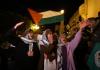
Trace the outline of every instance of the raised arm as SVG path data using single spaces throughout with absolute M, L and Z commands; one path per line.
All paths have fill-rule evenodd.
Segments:
M 69 42 L 68 46 L 72 51 L 73 52 L 78 45 L 81 39 L 82 35 L 82 30 L 87 26 L 91 24 L 87 23 L 87 21 L 83 21 L 79 23 L 80 30 L 79 28 L 79 30 L 76 34 L 74 38 L 75 39 L 73 39 Z
M 24 23 L 25 22 L 21 22 L 17 23 L 14 27 L 14 29 L 16 29 Z
M 4 38 L 8 40 L 9 41 L 11 41 L 11 39 L 15 39 L 16 33 L 16 29 L 24 23 L 25 22 L 21 22 L 17 23 L 14 27 L 7 31 L 5 35 L 4 34 Z
M 20 22 L 18 23 L 6 33 L 6 35 L 7 37 L 11 35 L 11 34 L 15 34 L 17 28 L 23 24 L 25 22 Z

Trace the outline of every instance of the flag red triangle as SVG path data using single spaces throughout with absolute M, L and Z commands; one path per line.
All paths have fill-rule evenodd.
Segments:
M 33 9 L 28 8 L 28 10 L 32 18 L 32 20 L 36 23 L 34 24 L 39 24 L 40 20 L 41 20 L 43 15 L 38 13 L 37 12 L 32 10 Z

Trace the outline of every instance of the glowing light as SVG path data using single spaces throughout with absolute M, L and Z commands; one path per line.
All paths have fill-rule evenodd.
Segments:
M 36 28 L 34 29 L 39 29 L 39 26 L 37 25 L 33 26 Z
M 64 10 L 61 10 L 60 13 L 63 14 L 64 14 Z
M 30 28 L 34 31 L 38 30 L 40 27 L 38 25 L 34 24 L 33 25 L 32 24 Z

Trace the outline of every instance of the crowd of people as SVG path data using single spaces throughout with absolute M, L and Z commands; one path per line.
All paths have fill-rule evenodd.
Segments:
M 6 49 L 11 48 L 9 49 L 10 53 L 9 55 L 8 52 L 0 53 L 1 57 L 1 68 L 6 68 L 8 68 L 3 66 L 8 66 L 8 59 L 10 57 L 12 61 L 13 59 L 13 70 L 85 70 L 89 70 L 88 67 L 82 68 L 81 69 L 77 67 L 78 63 L 78 61 L 74 58 L 75 56 L 75 52 L 81 41 L 84 41 L 82 40 L 83 36 L 83 32 L 86 27 L 90 27 L 91 28 L 93 27 L 93 23 L 88 19 L 86 20 L 79 23 L 79 29 L 76 33 L 74 37 L 69 41 L 67 38 L 65 33 L 63 33 L 59 35 L 55 35 L 51 29 L 45 29 L 42 34 L 38 34 L 34 32 L 30 29 L 28 29 L 22 33 L 18 34 L 17 31 L 18 28 L 22 25 L 24 25 L 24 22 L 20 22 L 18 23 L 12 28 L 8 31 L 7 32 L 4 37 L 5 37 L 6 41 L 5 42 L 1 44 L 1 49 L 3 46 L 3 50 L 4 48 Z M 80 63 L 83 62 L 82 60 Z M 85 51 L 84 49 L 83 51 Z M 4 69 L 6 70 L 8 69 Z M 4 59 L 5 58 L 7 59 Z

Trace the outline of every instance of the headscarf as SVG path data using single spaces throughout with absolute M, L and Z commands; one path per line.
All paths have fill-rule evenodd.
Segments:
M 43 32 L 42 37 L 42 39 L 40 44 L 42 45 L 46 45 L 44 44 L 49 45 L 48 39 L 47 36 L 50 32 L 51 33 L 53 32 L 49 29 L 47 29 Z

